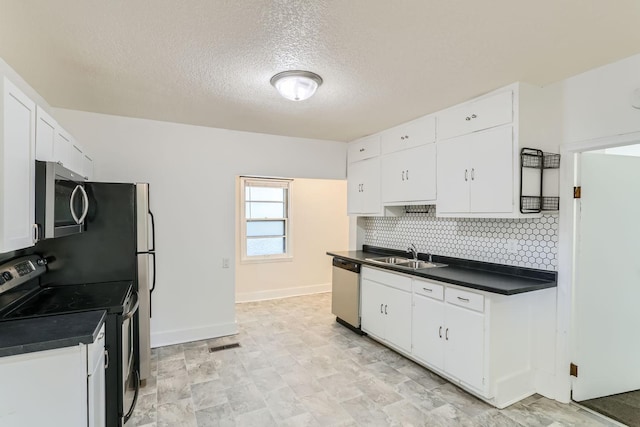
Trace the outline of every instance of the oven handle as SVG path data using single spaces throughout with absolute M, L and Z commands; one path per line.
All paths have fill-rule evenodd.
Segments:
M 135 376 L 136 386 L 135 392 L 132 404 L 127 413 L 124 417 L 124 423 L 125 423 L 129 420 L 132 415 L 136 405 L 138 398 L 140 386 L 140 377 L 139 372 L 140 371 L 136 370 L 134 372 Z
M 131 319 L 137 311 L 139 307 L 139 301 L 137 293 L 134 293 L 135 297 L 135 303 L 132 309 L 127 312 L 127 313 L 123 315 L 123 321 L 125 321 Z
M 79 219 L 79 224 L 83 224 L 88 212 L 89 208 L 89 203 L 88 196 L 83 186 L 79 185 L 80 191 L 82 192 L 83 200 L 83 211 L 81 216 Z
M 73 191 L 70 198 L 69 205 L 71 214 L 76 224 L 81 224 L 80 219 L 77 215 L 74 208 L 74 202 L 76 195 L 78 191 L 81 187 L 80 185 L 77 185 Z

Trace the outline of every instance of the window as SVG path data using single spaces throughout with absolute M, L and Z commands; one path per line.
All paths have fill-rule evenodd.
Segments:
M 242 260 L 282 259 L 291 257 L 290 228 L 290 204 L 291 180 L 260 178 L 253 178 L 241 177 L 242 223 Z

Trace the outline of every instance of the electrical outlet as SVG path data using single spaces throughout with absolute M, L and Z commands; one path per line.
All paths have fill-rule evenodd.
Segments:
M 508 239 L 507 242 L 506 249 L 507 253 L 514 254 L 518 253 L 519 247 L 517 240 L 512 239 Z
M 222 261 L 222 268 L 229 268 L 229 259 L 227 258 L 223 258 Z

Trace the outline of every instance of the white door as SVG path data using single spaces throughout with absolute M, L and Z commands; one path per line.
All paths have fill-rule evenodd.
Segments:
M 640 158 L 600 154 L 581 154 L 581 178 L 582 196 L 577 207 L 579 211 L 578 239 L 573 309 L 576 343 L 574 363 L 578 364 L 578 376 L 573 383 L 573 399 L 578 401 L 640 389 L 640 331 L 640 311 L 637 306 L 640 299 L 640 186 Z
M 378 157 L 361 161 L 362 167 L 362 213 L 373 214 L 379 213 L 381 208 L 380 193 L 380 161 Z
M 444 357 L 444 303 L 432 299 L 415 294 L 414 295 L 413 319 L 412 324 L 412 354 L 437 368 L 443 369 Z
M 513 157 L 512 126 L 500 128 L 477 133 L 466 148 L 471 152 L 471 158 L 469 175 L 470 183 L 470 211 L 477 213 L 504 213 L 513 211 Z
M 106 423 L 106 403 L 105 380 L 105 354 L 104 347 L 99 348 L 100 355 L 94 365 L 89 367 L 93 370 L 88 375 L 88 381 L 87 385 L 88 391 L 88 418 L 89 420 L 88 427 L 104 427 Z
M 445 304 L 445 371 L 467 384 L 479 390 L 483 390 L 484 344 L 484 315 L 464 308 L 460 308 L 449 304 Z
M 407 201 L 406 186 L 407 160 L 408 156 L 405 154 L 409 151 L 399 151 L 381 157 L 381 197 L 382 201 L 386 202 Z
M 384 310 L 386 319 L 385 330 L 385 337 L 387 341 L 400 348 L 408 352 L 411 352 L 411 313 L 412 297 L 411 293 L 387 287 Z
M 0 225 L 0 253 L 29 247 L 34 245 L 35 200 L 35 140 L 36 105 L 16 87 L 4 78 L 3 104 L 4 108 L 3 127 L 4 133 L 0 136 L 3 147 L 2 164 L 0 168 L 2 172 L 0 194 L 2 201 L 1 207 L 4 211 L 0 217 L 3 221 Z
M 405 200 L 410 201 L 432 200 L 436 199 L 436 149 L 435 144 L 427 144 L 404 152 L 406 157 L 405 189 Z
M 356 162 L 348 165 L 347 195 L 348 199 L 348 214 L 357 214 L 362 212 L 362 196 L 363 170 L 362 162 Z
M 469 212 L 469 181 L 470 177 L 469 156 L 467 144 L 468 136 L 464 136 L 437 144 L 437 189 L 438 201 L 436 207 L 438 213 L 460 213 Z
M 361 326 L 364 331 L 380 338 L 385 338 L 385 317 L 384 313 L 385 293 L 386 286 L 362 278 L 361 289 Z

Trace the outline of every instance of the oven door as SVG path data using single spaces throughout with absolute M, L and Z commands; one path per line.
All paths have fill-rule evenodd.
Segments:
M 122 385 L 123 389 L 123 406 L 122 423 L 125 424 L 132 414 L 136 404 L 139 388 L 139 373 L 136 368 L 134 362 L 134 351 L 135 347 L 134 339 L 135 335 L 134 330 L 134 316 L 138 311 L 139 303 L 137 293 L 134 291 L 128 311 L 123 316 L 122 327 L 122 377 L 123 381 Z

